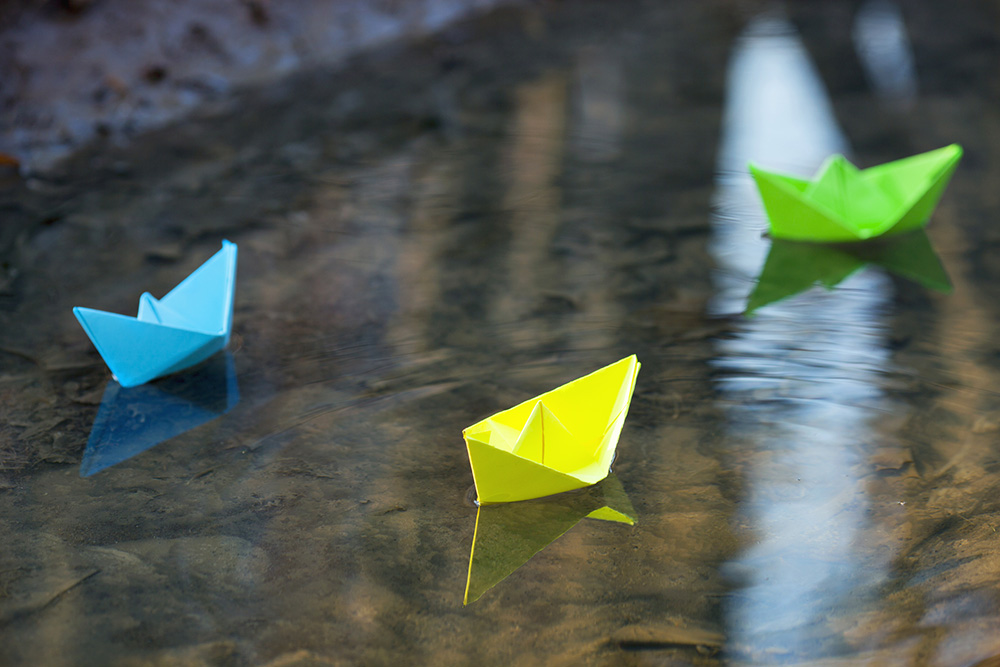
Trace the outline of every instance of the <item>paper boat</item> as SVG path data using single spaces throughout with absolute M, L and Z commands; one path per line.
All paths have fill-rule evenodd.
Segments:
M 223 240 L 222 249 L 158 301 L 148 293 L 141 294 L 137 318 L 86 308 L 73 308 L 74 313 L 116 379 L 124 387 L 132 387 L 195 365 L 227 346 L 231 332 L 238 246 Z
M 951 283 L 924 230 L 917 230 L 910 233 L 869 242 L 832 245 L 794 242 L 778 239 L 773 241 L 755 288 L 748 299 L 745 314 L 750 315 L 759 308 L 807 290 L 819 283 L 830 290 L 867 264 L 879 265 L 890 272 L 913 281 L 925 287 L 947 293 L 951 291 Z
M 813 180 L 806 180 L 765 170 L 753 164 L 749 165 L 766 209 L 772 237 L 801 241 L 832 242 L 854 241 L 914 230 L 925 225 L 941 196 L 962 155 L 962 147 L 955 144 L 942 148 L 860 171 L 841 155 L 829 157 Z
M 607 476 L 631 399 L 640 364 L 633 355 L 615 363 L 470 426 L 463 431 L 475 482 L 479 503 L 510 502 L 546 496 L 594 484 Z
M 80 476 L 87 477 L 135 456 L 166 440 L 173 438 L 210 421 L 231 410 L 240 399 L 232 355 L 227 350 L 190 370 L 142 386 L 127 388 L 114 381 L 108 383 L 81 462 Z
M 465 604 L 475 601 L 491 588 L 529 561 L 532 557 L 584 519 L 589 518 L 634 525 L 636 514 L 619 480 L 613 474 L 592 487 L 550 498 L 513 504 L 482 506 L 478 509 L 464 600 Z

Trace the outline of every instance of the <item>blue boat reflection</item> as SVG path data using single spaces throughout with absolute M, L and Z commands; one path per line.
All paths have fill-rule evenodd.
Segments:
M 587 488 L 541 499 L 479 506 L 470 560 L 464 603 L 468 604 L 478 599 L 488 590 L 511 574 L 543 549 L 585 518 L 617 522 L 634 525 L 637 516 L 619 480 L 613 473 L 597 484 Z
M 108 383 L 81 462 L 80 476 L 87 477 L 139 454 L 162 442 L 208 422 L 232 409 L 240 400 L 232 354 L 226 351 L 220 355 L 216 355 L 190 371 L 169 376 L 148 384 L 127 388 L 112 380 Z
M 891 273 L 911 280 L 925 287 L 947 293 L 952 289 L 949 279 L 925 232 L 918 230 L 910 233 L 863 243 L 839 244 L 802 243 L 778 239 L 773 241 L 755 288 L 749 297 L 745 311 L 747 315 L 764 306 L 807 290 L 819 283 L 830 290 L 867 264 L 879 265 Z

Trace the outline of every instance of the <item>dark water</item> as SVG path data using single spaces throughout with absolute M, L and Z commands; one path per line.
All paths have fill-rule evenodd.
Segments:
M 292 665 L 389 664 L 580 665 L 771 664 L 988 665 L 1000 659 L 1000 357 L 997 344 L 1000 79 L 996 5 L 797 2 L 784 12 L 764 3 L 567 3 L 503 11 L 412 47 L 374 55 L 339 73 L 318 72 L 236 98 L 229 106 L 122 147 L 98 146 L 47 177 L 7 184 L 0 322 L 0 663 L 42 665 Z M 463 605 L 476 517 L 462 427 L 634 352 L 643 364 L 611 477 L 596 488 L 482 516 L 469 605 Z M 767 224 L 745 165 L 748 160 L 809 175 L 834 151 L 867 166 L 954 142 L 967 152 L 926 233 L 902 248 L 804 259 L 761 236 Z M 143 290 L 160 296 L 218 249 L 222 237 L 240 244 L 232 355 L 138 393 L 118 389 L 70 312 L 75 304 L 130 314 Z M 825 283 L 743 314 L 768 255 L 796 281 Z M 773 294 L 796 291 L 779 273 L 759 283 Z

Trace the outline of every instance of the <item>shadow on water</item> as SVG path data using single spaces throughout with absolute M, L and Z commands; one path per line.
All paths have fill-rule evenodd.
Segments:
M 125 461 L 163 442 L 204 424 L 228 412 L 239 402 L 239 393 L 232 352 L 223 351 L 189 371 L 172 375 L 144 385 L 126 388 L 114 380 L 108 382 L 80 464 L 80 476 L 87 477 Z

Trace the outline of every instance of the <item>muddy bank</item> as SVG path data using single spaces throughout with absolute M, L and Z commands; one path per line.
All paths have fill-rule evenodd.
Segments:
M 165 3 L 128 0 L 77 1 L 73 2 L 25 2 L 9 5 L 0 17 L 0 151 L 16 158 L 27 171 L 45 170 L 74 149 L 91 140 L 100 139 L 114 145 L 206 105 L 224 103 L 235 89 L 269 82 L 305 68 L 334 64 L 365 50 L 393 41 L 428 34 L 458 19 L 500 4 L 503 0 L 354 0 L 334 3 L 303 0 L 289 2 L 193 0 Z

